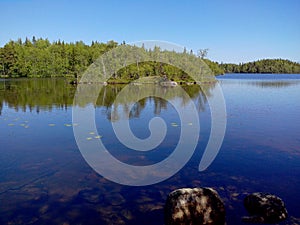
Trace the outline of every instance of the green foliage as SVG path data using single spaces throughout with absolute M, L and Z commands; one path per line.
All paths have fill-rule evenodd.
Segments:
M 60 40 L 50 43 L 48 39 L 37 38 L 33 37 L 31 41 L 28 37 L 24 42 L 20 39 L 16 41 L 11 41 L 0 49 L 0 77 L 66 77 L 79 78 L 88 67 L 101 55 L 118 46 L 118 42 L 110 41 L 106 43 L 92 42 L 91 45 L 87 45 L 81 41 L 74 43 L 66 43 Z M 161 76 L 166 77 L 170 80 L 181 81 L 188 81 L 192 79 L 183 71 L 171 65 L 158 62 L 140 62 L 137 59 L 136 63 L 129 65 L 124 64 L 122 69 L 118 71 L 114 71 L 111 81 L 116 83 L 127 82 L 143 77 L 152 76 Z M 191 66 L 183 60 L 192 61 L 197 57 L 191 53 L 190 55 L 186 50 L 182 53 L 178 53 L 163 51 L 157 46 L 152 50 L 147 50 L 143 47 L 135 47 L 140 52 L 148 53 L 153 56 L 163 57 L 174 60 L 174 64 L 179 65 L 184 65 Z M 225 73 L 218 64 L 206 59 L 202 59 L 210 68 L 215 75 Z M 201 70 L 201 68 L 193 68 L 193 71 Z M 125 42 L 121 45 L 126 45 Z
M 36 39 L 34 36 L 31 40 L 27 38 L 24 42 L 20 39 L 8 42 L 4 47 L 0 48 L 0 77 L 5 77 L 9 78 L 18 77 L 66 77 L 77 78 L 101 55 L 118 46 L 118 43 L 111 41 L 104 43 L 93 41 L 91 45 L 87 45 L 81 41 L 74 43 L 66 43 L 60 40 L 52 43 L 47 39 Z M 210 69 L 214 75 L 218 75 L 226 73 L 300 73 L 300 64 L 288 60 L 278 59 L 267 59 L 241 64 L 219 64 L 203 57 L 208 53 L 206 48 L 199 57 Z M 109 80 L 116 83 L 127 82 L 143 77 L 154 76 L 166 77 L 170 80 L 181 81 L 191 81 L 191 78 L 183 71 L 170 64 L 166 64 L 158 62 L 139 62 L 137 59 L 136 63 L 129 65 L 124 64 L 122 69 L 114 72 L 113 77 Z M 183 60 L 191 62 L 197 58 L 193 53 L 187 53 L 186 48 L 182 53 L 178 53 L 163 51 L 157 46 L 152 50 L 147 50 L 143 47 L 141 48 L 135 47 L 154 56 L 161 56 L 172 59 L 176 65 L 190 66 L 193 65 Z M 194 72 L 200 68 L 192 68 Z
M 209 67 L 214 73 L 216 75 L 221 75 L 225 73 L 224 69 L 219 65 L 219 63 L 211 61 L 207 59 L 202 59 Z
M 105 44 L 103 43 L 93 42 L 91 46 L 86 45 L 82 41 L 74 43 L 66 43 L 59 41 L 51 43 L 46 39 L 37 39 L 33 37 L 31 42 L 27 37 L 24 43 L 20 38 L 18 41 L 11 41 L 2 48 L 0 48 L 0 77 L 64 77 L 68 76 L 72 77 L 76 77 L 80 74 L 98 57 L 105 52 L 117 46 L 117 42 L 110 41 Z
M 220 67 L 223 68 L 226 73 L 274 73 L 299 74 L 300 72 L 300 64 L 298 63 L 287 60 L 281 59 L 262 59 L 264 60 L 253 61 L 255 62 L 250 62 L 242 64 L 220 64 Z

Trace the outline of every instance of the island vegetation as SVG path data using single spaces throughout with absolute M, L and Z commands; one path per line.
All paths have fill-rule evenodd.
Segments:
M 236 64 L 230 64 L 232 63 L 224 64 L 223 64 L 218 65 L 223 69 L 225 73 L 265 73 L 286 74 L 299 74 L 300 72 L 300 64 L 289 60 L 279 59 L 262 59 L 264 60 L 260 60 L 252 62 Z
M 47 39 L 37 38 L 33 37 L 32 40 L 26 38 L 26 40 L 19 39 L 16 41 L 11 41 L 4 45 L 0 50 L 0 76 L 3 78 L 28 77 L 63 77 L 76 78 L 80 77 L 85 70 L 103 54 L 120 45 L 125 45 L 125 42 L 119 44 L 113 40 L 106 43 L 100 43 L 94 40 L 89 46 L 81 41 L 73 43 L 67 43 L 59 40 L 52 43 Z M 114 80 L 124 82 L 140 78 L 146 76 L 164 76 L 173 80 L 183 80 L 188 78 L 187 74 L 183 71 L 171 65 L 163 63 L 150 61 L 151 62 L 143 62 L 129 65 L 114 74 Z M 213 75 L 223 74 L 225 72 L 216 63 L 204 58 L 207 51 L 202 52 L 202 54 L 197 56 L 191 51 L 184 51 L 180 53 L 171 54 L 176 57 L 173 59 L 180 61 L 183 55 L 196 58 L 201 58 L 209 67 L 212 71 Z M 143 51 L 164 52 L 158 46 L 153 49 L 143 49 Z
M 86 69 L 102 55 L 120 45 L 125 45 L 125 42 L 119 44 L 114 41 L 109 41 L 105 43 L 94 41 L 89 45 L 81 41 L 73 43 L 69 43 L 59 40 L 51 43 L 48 39 L 38 38 L 33 37 L 32 39 L 27 38 L 23 41 L 20 37 L 17 41 L 10 41 L 0 48 L 0 78 L 31 77 L 66 77 L 72 79 L 78 79 Z M 197 55 L 190 51 L 185 50 L 182 52 L 177 52 L 172 55 L 175 61 L 182 62 L 183 56 L 187 59 L 200 58 L 210 68 L 212 75 L 220 75 L 226 73 L 300 73 L 300 64 L 288 60 L 278 59 L 267 59 L 241 64 L 227 64 L 214 62 L 206 58 L 208 49 L 203 49 L 198 51 Z M 144 77 L 158 76 L 165 77 L 170 80 L 179 81 L 190 81 L 190 77 L 185 72 L 174 66 L 164 63 L 152 61 L 126 65 L 126 67 L 116 72 L 113 77 L 115 83 L 121 83 L 130 81 Z M 142 49 L 145 51 L 151 51 L 166 52 L 156 46 L 153 50 L 149 49 Z

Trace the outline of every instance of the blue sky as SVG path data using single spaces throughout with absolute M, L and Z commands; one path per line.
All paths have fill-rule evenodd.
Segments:
M 221 62 L 245 62 L 265 58 L 286 58 L 300 63 L 300 0 L 260 0 L 242 1 L 218 0 L 172 1 L 166 0 L 136 1 L 132 0 L 124 1 L 107 0 L 103 1 L 76 1 L 54 0 L 50 1 L 36 0 L 0 0 L 0 47 L 11 39 L 23 38 L 33 36 L 47 38 L 51 41 L 60 39 L 69 42 L 81 40 L 89 44 L 94 40 L 105 42 L 109 40 L 132 42 L 143 40 L 162 40 L 172 42 L 194 50 L 208 48 L 209 50 L 208 58 Z

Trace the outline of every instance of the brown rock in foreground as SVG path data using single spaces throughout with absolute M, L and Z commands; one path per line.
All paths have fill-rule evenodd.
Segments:
M 245 197 L 244 201 L 244 205 L 250 215 L 249 217 L 244 217 L 241 219 L 245 222 L 258 223 L 277 223 L 286 219 L 288 215 L 288 214 L 283 201 L 278 197 L 277 196 L 266 193 L 254 193 Z
M 203 224 L 208 225 L 225 225 L 225 209 L 224 205 L 217 192 L 211 188 L 181 188 L 183 189 L 178 189 L 170 193 L 167 198 L 165 206 L 165 216 L 164 214 L 165 221 L 165 225 L 199 225 Z

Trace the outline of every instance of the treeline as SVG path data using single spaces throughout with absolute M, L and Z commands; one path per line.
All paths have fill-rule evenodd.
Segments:
M 274 73 L 299 74 L 300 72 L 300 64 L 298 63 L 287 60 L 281 59 L 262 59 L 264 60 L 259 60 L 257 61 L 240 64 L 220 64 L 220 66 L 225 72 L 226 73 Z
M 0 74 L 4 77 L 56 77 L 65 76 L 76 77 L 80 74 L 96 59 L 102 54 L 117 46 L 117 42 L 111 41 L 104 43 L 93 42 L 90 46 L 85 44 L 81 41 L 74 43 L 66 43 L 63 41 L 57 41 L 50 43 L 48 39 L 37 39 L 33 36 L 32 40 L 27 39 L 23 42 L 20 38 L 16 41 L 11 41 L 2 48 L 0 48 Z
M 118 46 L 119 44 L 113 40 L 106 43 L 101 43 L 94 41 L 89 46 L 81 41 L 73 43 L 66 43 L 63 41 L 56 41 L 51 43 L 48 39 L 37 38 L 33 37 L 31 40 L 27 38 L 25 40 L 19 39 L 16 41 L 9 41 L 4 47 L 0 48 L 0 76 L 8 78 L 17 77 L 68 77 L 77 78 L 102 54 Z M 120 79 L 135 78 L 143 76 L 158 76 L 165 75 L 168 77 L 179 78 L 183 78 L 187 75 L 182 71 L 169 65 L 156 62 L 150 62 L 148 63 L 142 63 L 138 65 L 128 65 L 128 68 L 124 69 L 118 73 Z M 218 64 L 207 59 L 203 59 L 213 72 L 216 75 L 225 73 L 223 70 Z M 177 54 L 189 54 L 197 57 L 192 53 L 185 52 Z M 181 60 L 179 56 L 177 60 Z
M 120 45 L 114 41 L 109 41 L 106 43 L 100 43 L 94 40 L 89 46 L 81 41 L 73 43 L 67 43 L 59 40 L 51 43 L 48 39 L 37 38 L 34 37 L 31 39 L 26 38 L 25 40 L 19 39 L 16 41 L 11 41 L 0 48 L 0 77 L 8 78 L 19 77 L 65 77 L 76 78 L 80 77 L 85 70 L 103 54 Z M 221 63 L 214 62 L 200 55 L 198 55 L 208 66 L 214 75 L 218 75 L 228 73 L 300 73 L 300 64 L 292 61 L 280 59 L 265 59 L 257 61 L 239 64 Z M 116 79 L 131 80 L 146 76 L 165 76 L 173 80 L 186 80 L 188 76 L 185 72 L 171 65 L 158 62 L 142 62 L 140 63 L 128 65 L 116 73 Z M 172 59 L 178 62 L 187 59 L 198 58 L 192 51 L 188 52 L 185 50 L 181 53 L 172 54 Z M 156 47 L 152 50 L 141 49 L 146 52 L 153 51 L 153 53 L 162 52 L 166 51 Z M 124 41 L 121 45 L 125 45 Z

